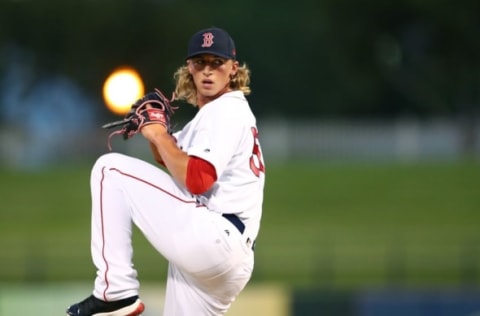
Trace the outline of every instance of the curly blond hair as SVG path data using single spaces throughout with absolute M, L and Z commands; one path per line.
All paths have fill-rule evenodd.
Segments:
M 176 84 L 175 91 L 175 100 L 184 100 L 194 106 L 198 106 L 196 100 L 197 94 L 192 75 L 189 73 L 187 64 L 179 67 L 174 74 L 174 79 Z M 242 91 L 245 95 L 249 95 L 252 92 L 249 86 L 250 82 L 250 71 L 247 65 L 244 63 L 243 65 L 239 66 L 236 74 L 231 78 L 230 85 L 231 90 L 238 90 Z

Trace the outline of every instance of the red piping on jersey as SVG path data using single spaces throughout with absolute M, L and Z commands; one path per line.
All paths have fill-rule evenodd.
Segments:
M 101 216 L 102 244 L 102 257 L 105 263 L 106 269 L 104 274 L 105 284 L 106 282 L 106 287 L 103 293 L 104 302 L 105 301 L 107 301 L 106 293 L 109 287 L 109 283 L 108 276 L 109 266 L 105 256 L 105 236 L 103 210 L 103 183 L 105 176 L 104 172 L 106 167 L 102 167 L 102 176 L 100 182 L 100 212 Z
M 108 301 L 106 294 L 109 287 L 109 281 L 108 277 L 109 265 L 107 259 L 105 255 L 105 237 L 103 203 L 103 182 L 105 178 L 105 171 L 106 167 L 102 167 L 102 176 L 100 182 L 100 208 L 102 244 L 102 257 L 106 267 L 104 275 L 106 286 L 103 292 L 103 297 L 104 301 Z M 181 202 L 189 204 L 197 204 L 197 207 L 205 207 L 204 205 L 200 205 L 194 200 L 185 200 L 171 193 L 152 183 L 145 180 L 121 171 L 116 168 L 109 168 L 108 171 L 115 171 L 122 175 L 133 179 L 139 181 L 156 189 L 164 193 Z
M 197 201 L 187 200 L 182 199 L 172 193 L 171 193 L 152 183 L 140 178 L 136 177 L 136 176 L 125 173 L 116 168 L 111 168 L 108 170 L 113 171 L 115 171 L 125 176 L 141 182 L 155 188 L 156 189 L 184 203 L 190 204 L 191 203 L 195 204 L 196 202 Z

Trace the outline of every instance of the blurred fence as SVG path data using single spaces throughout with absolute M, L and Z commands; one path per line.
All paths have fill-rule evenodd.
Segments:
M 387 161 L 449 160 L 463 158 L 467 156 L 480 157 L 480 119 L 472 126 L 466 124 L 462 121 L 450 119 L 432 119 L 423 121 L 415 119 L 400 119 L 388 121 L 382 120 L 316 120 L 292 121 L 281 119 L 263 121 L 259 122 L 263 149 L 269 161 L 285 161 L 295 159 L 357 160 L 376 161 Z
M 432 119 L 424 121 L 414 119 L 380 120 L 303 120 L 265 119 L 258 122 L 263 150 L 268 162 L 285 162 L 299 159 L 345 161 L 388 161 L 401 162 L 429 160 L 450 160 L 480 157 L 480 119 L 473 120 L 474 124 L 464 124 L 461 120 L 445 119 Z M 76 134 L 62 136 L 62 130 L 52 134 L 55 141 L 47 141 L 41 131 L 27 133 L 6 127 L 0 130 L 0 164 L 18 167 L 40 167 L 47 164 L 64 163 L 70 160 L 78 161 L 82 157 L 93 157 L 107 149 L 106 144 L 107 131 L 93 128 L 89 135 L 84 129 Z M 139 137 L 125 142 L 114 139 L 115 149 L 138 156 L 150 156 L 149 149 Z

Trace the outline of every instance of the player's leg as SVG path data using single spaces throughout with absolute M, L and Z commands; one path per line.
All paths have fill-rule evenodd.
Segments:
M 138 159 L 119 154 L 112 153 L 103 156 L 98 159 L 92 170 L 91 180 L 92 200 L 92 235 L 91 240 L 93 261 L 97 268 L 94 295 L 105 300 L 116 300 L 131 296 L 138 295 L 139 283 L 137 279 L 137 273 L 132 263 L 133 250 L 131 242 L 132 222 L 136 223 L 150 242 L 165 255 L 173 256 L 172 252 L 179 251 L 172 244 L 172 236 L 180 232 L 188 220 L 187 212 L 196 211 L 196 203 L 193 196 L 176 184 L 169 175 L 157 167 Z
M 198 278 L 187 273 L 172 264 L 169 265 L 165 302 L 163 314 L 165 316 L 192 315 L 207 316 L 215 316 L 224 315 L 229 309 L 231 305 L 250 279 L 253 267 L 253 256 L 247 256 L 223 275 L 219 275 L 211 279 Z
M 170 267 L 165 304 L 164 316 L 191 315 L 221 315 L 227 311 L 233 301 L 250 279 L 253 268 L 253 252 L 246 239 L 233 224 L 217 213 L 212 212 L 203 207 L 192 207 L 189 193 L 176 192 L 177 187 L 165 185 L 169 180 L 164 179 L 164 173 L 158 174 L 150 170 L 146 172 L 137 172 L 137 177 L 126 180 L 130 187 L 137 187 L 134 195 L 129 198 L 132 208 L 132 216 L 133 220 L 153 246 L 170 262 Z M 128 164 L 122 168 L 124 175 L 129 173 Z M 161 188 L 170 194 L 155 193 Z M 151 196 L 156 196 L 156 204 L 151 201 Z
M 118 154 L 107 154 L 98 160 L 92 173 L 93 214 L 92 221 L 98 224 L 92 224 L 92 244 L 92 252 L 97 253 L 98 268 L 103 269 L 105 258 L 118 263 L 109 269 L 108 274 L 114 276 L 112 269 L 118 269 L 119 279 L 124 285 L 118 288 L 124 293 L 128 288 L 133 290 L 121 296 L 114 294 L 111 281 L 109 292 L 114 298 L 120 298 L 137 293 L 138 284 L 131 262 L 132 251 L 130 243 L 131 223 L 133 221 L 153 246 L 170 262 L 193 274 L 203 273 L 207 278 L 223 272 L 242 259 L 251 249 L 245 250 L 246 246 L 242 236 L 233 225 L 219 214 L 210 211 L 204 207 L 197 206 L 194 196 L 176 184 L 168 174 L 155 166 L 134 158 Z M 98 273 L 97 277 L 103 278 L 105 273 Z
M 143 311 L 143 304 L 138 300 L 139 283 L 137 279 L 137 273 L 132 264 L 132 256 L 133 252 L 131 243 L 132 227 L 132 221 L 134 217 L 144 226 L 160 227 L 162 230 L 173 229 L 174 222 L 166 223 L 162 220 L 155 223 L 147 216 L 156 212 L 160 209 L 168 209 L 175 219 L 175 214 L 171 201 L 186 209 L 195 209 L 196 205 L 193 197 L 174 183 L 170 176 L 157 167 L 137 159 L 118 154 L 108 154 L 99 158 L 92 169 L 91 178 L 92 211 L 91 234 L 91 246 L 92 258 L 97 270 L 93 295 L 81 302 L 73 305 L 67 310 L 69 315 L 81 316 L 94 314 L 102 312 L 113 312 L 108 315 L 124 315 L 125 309 L 134 315 Z M 168 240 L 162 236 L 162 244 L 168 246 Z M 150 234 L 148 238 L 154 241 L 157 237 Z M 138 211 L 139 207 L 146 208 Z M 141 202 L 136 200 L 145 199 Z
M 251 249 L 247 248 L 242 236 L 231 223 L 218 214 L 210 212 L 203 207 L 197 208 L 193 197 L 173 181 L 170 176 L 157 167 L 137 159 L 118 154 L 107 154 L 98 159 L 92 171 L 92 256 L 98 270 L 94 293 L 95 297 L 108 301 L 116 301 L 137 296 L 139 286 L 132 263 L 131 232 L 132 219 L 156 249 L 185 274 L 194 276 L 197 283 L 204 288 L 210 286 L 209 282 L 221 284 L 228 281 L 217 277 L 235 269 L 237 265 L 250 255 Z M 217 287 L 227 294 L 227 298 L 222 300 L 221 306 L 227 304 L 236 294 L 248 279 L 239 277 L 235 284 L 233 294 L 228 294 L 230 290 Z M 196 297 L 200 301 L 206 298 Z M 173 305 L 180 303 L 176 301 Z
M 253 269 L 253 253 L 250 245 L 246 244 L 246 237 L 242 235 L 234 225 L 219 214 L 210 211 L 203 207 L 197 207 L 191 195 L 173 182 L 170 176 L 157 168 L 129 157 L 116 155 L 111 177 L 119 187 L 129 188 L 123 192 L 131 208 L 131 218 L 150 242 L 170 263 L 173 268 L 169 274 L 164 316 L 191 315 L 220 315 L 228 309 L 231 303 L 248 282 Z M 102 164 L 111 166 L 110 156 L 106 156 Z

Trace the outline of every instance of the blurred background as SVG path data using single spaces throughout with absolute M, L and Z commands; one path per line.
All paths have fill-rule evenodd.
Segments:
M 95 271 L 89 257 L 90 211 L 89 172 L 97 156 L 108 151 L 106 142 L 109 131 L 99 128 L 104 123 L 122 118 L 107 108 L 101 91 L 106 79 L 116 68 L 129 66 L 139 71 L 147 91 L 157 87 L 168 93 L 174 89 L 173 72 L 184 62 L 187 40 L 199 29 L 214 26 L 225 28 L 235 39 L 239 61 L 247 63 L 252 72 L 252 93 L 248 98 L 257 118 L 267 170 L 263 223 L 256 250 L 256 268 L 250 284 L 238 299 L 229 315 L 437 316 L 480 316 L 480 1 L 393 0 L 389 1 L 319 0 L 276 1 L 108 0 L 0 0 L 0 315 L 18 315 L 41 311 L 45 315 L 62 315 L 67 305 L 87 296 L 92 290 Z M 147 304 L 145 315 L 161 315 L 166 264 L 137 230 L 134 235 L 135 261 L 143 287 L 141 294 Z M 120 138 L 111 140 L 114 150 L 153 161 L 141 137 L 125 142 Z M 195 108 L 182 103 L 173 120 L 178 128 L 195 113 Z

